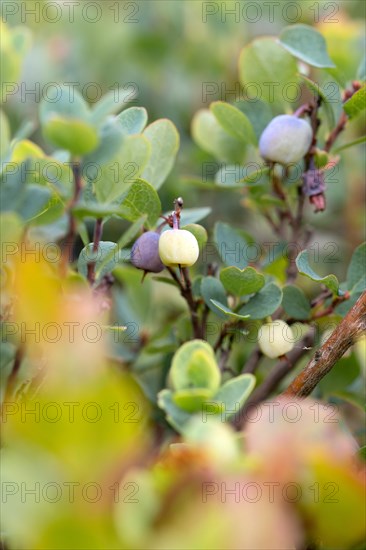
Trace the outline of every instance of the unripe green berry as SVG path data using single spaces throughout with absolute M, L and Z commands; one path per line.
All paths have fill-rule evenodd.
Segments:
M 279 163 L 285 165 L 296 163 L 303 158 L 308 151 L 312 142 L 312 130 L 308 122 L 293 115 L 280 115 L 272 119 L 263 132 L 259 141 L 259 148 L 261 156 L 266 160 Z
M 281 320 L 277 320 L 266 324 L 265 324 L 260 328 L 258 336 L 258 345 L 263 354 L 270 358 L 277 358 L 291 351 L 294 345 L 294 340 L 292 330 L 288 324 Z
M 179 266 L 184 267 L 192 266 L 197 260 L 199 256 L 199 248 L 197 240 L 193 234 L 187 230 L 171 229 L 162 233 L 159 242 L 159 252 L 161 260 L 166 266 L 175 267 Z

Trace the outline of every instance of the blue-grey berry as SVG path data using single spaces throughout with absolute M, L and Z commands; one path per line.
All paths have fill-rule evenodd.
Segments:
M 303 158 L 309 149 L 312 142 L 312 131 L 311 127 L 307 121 L 292 115 L 279 115 L 272 119 L 263 132 L 259 141 L 259 148 L 261 156 L 266 160 L 279 163 L 285 165 L 296 163 Z
M 159 253 L 159 241 L 160 237 L 159 233 L 153 231 L 149 231 L 144 233 L 137 239 L 132 248 L 131 253 L 131 263 L 137 268 L 149 272 L 158 273 L 162 271 L 165 267 L 160 258 Z

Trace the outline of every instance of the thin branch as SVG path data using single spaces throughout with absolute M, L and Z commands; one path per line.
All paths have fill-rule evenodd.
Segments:
M 171 267 L 166 267 L 172 277 L 179 287 L 181 294 L 186 301 L 190 312 L 193 334 L 195 338 L 203 339 L 204 331 L 199 318 L 198 314 L 198 310 L 199 302 L 194 299 L 192 291 L 191 283 L 189 275 L 187 268 L 183 268 L 182 272 L 184 280 L 184 285 L 175 272 Z
M 329 298 L 333 295 L 332 291 L 327 288 L 325 288 L 320 294 L 311 301 L 311 308 L 315 308 L 314 307 L 324 303 L 325 300 Z
M 349 118 L 343 110 L 342 113 L 336 126 L 329 135 L 326 141 L 324 148 L 325 152 L 330 152 L 331 148 L 341 132 L 345 129 L 346 124 Z M 356 81 L 352 83 L 352 88 L 345 90 L 343 98 L 343 103 L 351 98 L 360 88 L 360 83 Z
M 294 395 L 302 397 L 308 396 L 320 381 L 334 366 L 343 355 L 366 330 L 366 291 L 364 291 L 360 297 L 341 322 L 335 329 L 330 337 L 317 352 L 305 368 L 295 379 L 284 393 L 286 395 Z
M 233 344 L 234 342 L 235 334 L 233 331 L 230 335 L 226 349 L 222 349 L 220 358 L 219 363 L 219 367 L 222 373 L 225 370 L 227 370 L 226 363 L 230 356 L 232 349 Z
M 95 255 L 98 251 L 98 250 L 102 236 L 103 228 L 103 218 L 98 218 L 95 223 L 93 241 L 93 248 L 92 250 Z M 88 263 L 87 268 L 87 278 L 91 285 L 95 282 L 95 272 L 96 260 Z
M 72 165 L 73 178 L 74 182 L 74 194 L 69 206 L 68 212 L 69 220 L 69 229 L 64 241 L 64 247 L 62 255 L 61 264 L 61 270 L 64 275 L 67 270 L 67 266 L 72 262 L 73 256 L 73 251 L 77 230 L 77 225 L 72 210 L 79 198 L 82 189 L 81 172 L 80 162 L 74 162 Z
M 210 310 L 205 302 L 204 305 L 201 318 L 201 331 L 204 339 L 207 339 L 207 322 L 210 311 Z
M 293 222 L 293 218 L 287 196 L 282 186 L 282 182 L 275 172 L 275 166 L 273 163 L 270 168 L 270 176 L 272 188 L 275 195 L 284 203 L 285 209 L 281 207 L 277 207 L 276 211 L 279 221 L 278 225 L 273 223 L 272 227 L 276 232 L 281 239 L 285 239 L 285 222 L 288 220 L 291 226 Z M 271 223 L 269 219 L 267 216 L 267 220 Z
M 219 350 L 221 347 L 225 339 L 228 335 L 230 332 L 230 328 L 233 326 L 231 322 L 228 322 L 223 324 L 217 339 L 213 347 L 215 352 Z
M 292 231 L 291 240 L 293 244 L 300 245 L 301 250 L 302 249 L 306 248 L 307 244 L 311 237 L 311 233 L 308 231 L 303 232 L 303 220 L 305 201 L 305 196 L 303 187 L 298 187 L 297 208 L 296 214 L 293 216 L 291 225 Z M 321 122 L 318 116 L 318 111 L 321 104 L 321 98 L 319 96 L 314 104 L 304 106 L 304 112 L 309 112 L 313 136 L 312 142 L 307 153 L 304 158 L 305 162 L 304 174 L 309 170 L 316 151 L 317 138 L 317 134 Z M 289 263 L 286 274 L 287 274 L 287 283 L 293 283 L 297 276 L 298 272 L 295 262 L 298 251 L 297 245 L 290 248 Z
M 329 135 L 327 139 L 325 144 L 324 149 L 326 152 L 330 152 L 331 148 L 341 132 L 345 129 L 346 124 L 348 120 L 348 118 L 344 111 L 342 113 L 339 120 L 337 125 Z
M 198 314 L 198 310 L 199 302 L 193 298 L 192 287 L 188 268 L 183 268 L 182 272 L 185 284 L 184 296 L 190 309 L 193 331 L 195 338 L 203 339 L 203 333 L 202 328 Z
M 258 347 L 256 347 L 249 356 L 242 370 L 242 373 L 252 373 L 252 374 L 256 371 L 263 356 L 262 352 L 261 351 Z
M 302 105 L 293 113 L 293 116 L 300 117 L 304 115 L 305 114 L 311 114 L 313 109 L 313 105 L 311 104 L 307 103 Z
M 277 225 L 271 216 L 268 212 L 265 212 L 263 215 L 274 232 L 276 234 L 278 234 L 280 230 L 279 226 Z

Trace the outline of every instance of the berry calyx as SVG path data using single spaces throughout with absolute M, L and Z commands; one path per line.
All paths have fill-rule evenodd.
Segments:
M 312 129 L 308 122 L 293 115 L 279 115 L 272 119 L 263 132 L 259 141 L 259 148 L 261 156 L 267 161 L 279 163 L 283 165 L 288 165 L 297 162 L 306 155 L 312 142 L 313 136 Z
M 285 322 L 281 320 L 278 320 L 264 324 L 260 329 L 258 336 L 258 345 L 263 354 L 270 358 L 276 358 L 286 354 L 293 349 L 294 341 L 293 333 L 289 325 Z
M 165 269 L 159 255 L 159 244 L 160 234 L 154 231 L 149 231 L 144 233 L 137 239 L 132 248 L 131 253 L 131 263 L 137 268 L 145 271 L 146 272 L 158 273 Z

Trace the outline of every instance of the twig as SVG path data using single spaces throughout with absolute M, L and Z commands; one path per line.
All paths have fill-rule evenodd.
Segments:
M 192 292 L 191 282 L 187 268 L 183 268 L 182 271 L 184 281 L 184 285 L 175 272 L 171 267 L 167 267 L 167 269 L 174 280 L 180 288 L 181 294 L 186 301 L 190 311 L 193 334 L 195 338 L 203 339 L 204 331 L 202 326 L 198 314 L 198 308 L 199 302 L 194 299 Z
M 207 321 L 209 314 L 210 310 L 205 302 L 204 305 L 201 318 L 201 331 L 204 339 L 207 339 Z
M 344 111 L 342 113 L 339 120 L 337 125 L 330 134 L 327 139 L 324 148 L 324 150 L 329 153 L 334 143 L 341 132 L 343 131 L 348 120 L 348 118 Z
M 231 322 L 226 322 L 222 327 L 219 334 L 217 339 L 213 347 L 215 352 L 219 350 L 221 347 L 226 337 L 229 333 L 229 329 L 233 326 Z
M 313 308 L 318 305 L 322 303 L 324 303 L 325 300 L 333 296 L 332 291 L 326 288 L 315 298 L 311 301 L 311 308 Z
M 231 353 L 232 347 L 234 340 L 235 334 L 233 331 L 230 335 L 228 342 L 227 348 L 222 350 L 221 355 L 219 362 L 219 367 L 221 371 L 222 372 L 227 369 L 226 367 L 226 363 Z
M 103 219 L 98 217 L 95 224 L 93 240 L 93 246 L 92 250 L 95 255 L 98 251 L 98 250 L 102 236 L 103 228 Z M 88 263 L 87 268 L 87 278 L 91 285 L 95 282 L 95 272 L 96 260 L 92 260 L 94 261 Z
M 68 232 L 65 238 L 64 245 L 61 262 L 61 273 L 66 274 L 68 264 L 72 262 L 74 244 L 76 235 L 77 229 L 76 221 L 72 212 L 73 207 L 74 207 L 78 200 L 82 189 L 81 174 L 81 168 L 79 162 L 75 162 L 72 164 L 72 168 L 74 183 L 74 194 L 69 206 L 68 214 L 69 218 L 69 227 Z
M 343 110 L 337 125 L 329 135 L 326 141 L 324 148 L 325 152 L 330 152 L 331 148 L 341 132 L 345 129 L 346 124 L 349 118 Z M 355 81 L 352 84 L 352 88 L 345 90 L 343 98 L 343 103 L 348 100 L 359 90 L 361 86 L 359 82 Z
M 284 211 L 281 207 L 276 208 L 277 215 L 279 220 L 279 224 L 272 223 L 272 227 L 277 234 L 281 239 L 285 239 L 285 229 L 284 222 L 288 219 L 291 226 L 293 223 L 293 218 L 286 194 L 282 186 L 280 178 L 276 175 L 274 164 L 271 165 L 270 172 L 270 176 L 271 180 L 272 188 L 275 194 L 280 200 L 284 202 L 285 207 Z M 271 224 L 270 220 L 267 215 L 266 220 Z
M 333 367 L 349 348 L 366 330 L 366 292 L 365 290 L 355 304 L 336 328 L 329 338 L 317 352 L 302 372 L 297 376 L 284 393 L 284 395 L 294 395 L 302 397 L 308 396 L 320 381 Z
M 308 103 L 301 105 L 293 114 L 293 116 L 300 117 L 306 113 L 311 114 L 313 109 L 313 105 L 312 105 Z
M 215 344 L 214 345 L 214 351 L 218 351 L 221 348 L 224 341 L 227 336 L 233 337 L 234 339 L 235 334 L 235 330 L 238 329 L 243 328 L 244 324 L 242 320 L 239 320 L 234 322 L 230 322 L 230 321 L 223 324 L 220 332 Z
M 303 186 L 297 189 L 298 193 L 297 210 L 296 214 L 293 218 L 291 239 L 294 244 L 299 245 L 301 249 L 306 248 L 307 243 L 311 237 L 311 233 L 308 231 L 303 234 L 303 218 L 305 202 L 305 196 Z M 311 124 L 313 135 L 312 142 L 304 159 L 305 163 L 304 175 L 308 171 L 313 161 L 316 152 L 317 134 L 321 122 L 318 116 L 318 111 L 321 105 L 321 98 L 319 95 L 316 101 L 313 105 L 307 105 L 307 109 L 303 112 L 308 112 L 310 115 Z M 289 264 L 287 270 L 287 283 L 294 283 L 298 273 L 295 261 L 298 251 L 298 247 L 295 246 L 290 249 L 289 260 Z
M 333 314 L 335 307 L 341 303 L 349 299 L 350 298 L 350 294 L 347 290 L 344 295 L 340 296 L 337 296 L 334 298 L 329 306 L 313 313 L 311 320 L 315 320 L 329 315 Z
M 265 212 L 264 215 L 265 218 L 268 222 L 275 234 L 278 234 L 280 230 L 279 226 L 275 223 L 271 216 L 268 212 Z
M 257 369 L 259 365 L 260 360 L 262 359 L 263 355 L 259 348 L 257 346 L 252 352 L 246 362 L 242 370 L 242 373 L 254 373 Z

